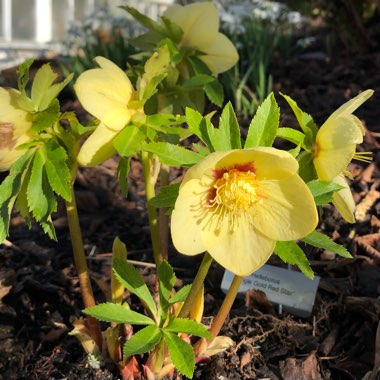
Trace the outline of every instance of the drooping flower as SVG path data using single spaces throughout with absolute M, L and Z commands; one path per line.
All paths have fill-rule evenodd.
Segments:
M 117 135 L 130 121 L 136 110 L 128 107 L 128 103 L 133 99 L 134 93 L 133 87 L 128 77 L 119 67 L 109 60 L 103 57 L 96 57 L 95 61 L 99 64 L 100 68 L 88 70 L 81 74 L 78 78 L 74 86 L 78 99 L 86 111 L 100 120 L 100 123 L 90 137 L 86 140 L 81 149 L 78 156 L 78 162 L 84 166 L 94 166 L 104 161 L 112 156 L 115 152 L 112 142 Z
M 223 34 L 219 32 L 219 14 L 215 5 L 210 2 L 201 2 L 183 6 L 176 4 L 169 7 L 163 15 L 179 26 L 183 32 L 182 40 L 180 42 L 180 46 L 195 49 L 202 53 L 198 56 L 209 68 L 214 75 L 226 71 L 236 64 L 238 60 L 238 54 L 236 49 L 230 40 Z
M 363 142 L 363 138 L 365 131 L 361 121 L 355 116 L 352 113 L 369 98 L 373 95 L 373 90 L 366 90 L 337 109 L 325 122 L 317 132 L 316 141 L 313 156 L 313 162 L 319 179 L 335 182 L 344 187 L 343 189 L 335 193 L 333 197 L 333 203 L 344 219 L 351 223 L 355 222 L 354 214 L 355 204 L 348 186 L 343 174 L 349 174 L 346 169 L 351 160 L 355 158 L 366 161 L 366 154 L 356 153 L 356 146 Z
M 32 123 L 31 115 L 27 112 L 17 107 L 17 98 L 21 96 L 20 92 L 14 89 L 5 89 L 0 87 L 0 171 L 4 171 L 9 170 L 13 163 L 25 153 L 25 149 L 20 149 L 19 146 L 28 142 L 33 138 L 34 133 L 31 129 Z
M 237 275 L 246 276 L 259 268 L 268 260 L 274 249 L 276 241 L 287 241 L 301 238 L 312 232 L 317 225 L 318 217 L 313 197 L 307 186 L 297 174 L 298 163 L 289 153 L 269 147 L 256 148 L 212 153 L 187 171 L 182 182 L 172 215 L 171 232 L 174 245 L 179 252 L 188 255 L 195 255 L 207 250 L 213 258 L 224 267 Z

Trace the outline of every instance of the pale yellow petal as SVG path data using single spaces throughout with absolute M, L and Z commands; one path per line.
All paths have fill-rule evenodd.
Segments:
M 32 123 L 31 119 L 31 115 L 25 111 L 17 107 L 17 99 L 21 94 L 20 92 L 14 89 L 5 89 L 0 86 L 0 124 L 7 124 L 12 125 L 13 132 L 12 137 L 15 140 L 22 135 L 28 131 L 31 127 Z
M 123 128 L 130 122 L 132 114 L 132 112 L 126 108 L 113 108 L 113 109 L 105 114 L 103 119 L 102 122 L 110 128 L 116 131 L 120 131 Z
M 313 231 L 317 225 L 318 221 L 318 216 L 316 206 L 312 194 L 306 185 L 297 174 L 282 180 L 264 180 L 259 183 L 258 191 L 261 201 L 256 205 L 252 211 L 252 217 L 255 227 L 264 235 L 274 240 L 286 241 L 299 239 L 307 235 Z
M 206 54 L 199 57 L 209 68 L 213 74 L 216 74 L 224 72 L 228 70 L 236 64 L 239 58 L 238 52 L 233 44 L 224 34 L 218 33 L 215 39 L 209 45 L 199 46 L 199 50 Z
M 271 179 L 276 179 L 285 178 L 297 172 L 298 168 L 298 162 L 292 155 L 287 152 L 270 147 L 257 147 L 257 148 L 234 150 L 227 154 L 217 162 L 216 167 L 217 169 L 228 168 L 233 168 L 238 165 L 252 164 L 253 168 L 258 180 L 270 178 Z
M 15 144 L 11 149 L 5 148 L 0 148 L 0 171 L 5 171 L 9 170 L 12 165 L 25 153 L 25 149 L 19 149 L 18 147 L 23 144 L 27 143 L 33 139 L 34 135 L 33 131 L 28 131 L 21 136 L 14 142 Z
M 334 178 L 345 169 L 352 159 L 355 153 L 356 145 L 348 145 L 339 149 L 322 151 L 319 152 L 317 157 L 313 161 L 317 174 L 319 179 L 326 180 L 331 180 Z
M 267 262 L 274 249 L 275 241 L 263 235 L 253 227 L 252 223 L 248 221 L 244 214 L 241 214 L 234 223 L 229 217 L 221 217 L 218 223 L 215 219 L 210 225 L 202 226 L 202 238 L 206 248 L 209 253 L 219 264 L 233 273 L 240 276 L 245 276 L 250 274 L 258 269 Z M 234 229 L 231 224 L 234 224 Z
M 214 4 L 210 2 L 203 2 L 201 3 L 195 3 L 185 6 L 175 5 L 168 8 L 164 15 L 179 26 L 180 26 L 183 31 L 183 35 L 181 43 L 184 46 L 196 48 L 200 49 L 213 41 L 217 37 L 219 26 L 219 21 L 218 12 Z
M 341 116 L 345 116 L 349 114 L 351 114 L 373 95 L 374 91 L 370 89 L 364 91 L 352 99 L 345 103 L 340 107 L 332 114 L 330 116 L 328 120 L 330 119 L 334 119 Z
M 360 144 L 363 140 L 363 136 L 362 129 L 358 125 L 358 121 L 356 117 L 352 115 L 342 116 L 335 119 L 329 119 L 322 125 L 317 134 L 316 141 L 318 148 L 323 150 L 334 149 L 340 148 L 350 144 Z
M 86 71 L 79 76 L 74 86 L 78 98 L 84 108 L 91 114 L 102 121 L 105 116 L 114 109 L 126 108 L 131 97 L 133 89 L 131 84 L 128 78 L 124 72 L 110 61 L 103 58 L 98 57 L 97 60 L 104 68 L 97 68 Z M 115 129 L 120 129 L 120 121 L 113 123 L 111 122 L 110 126 Z
M 355 203 L 349 186 L 343 175 L 339 175 L 333 179 L 333 183 L 334 182 L 344 187 L 344 188 L 334 193 L 333 198 L 333 204 L 341 215 L 347 222 L 351 223 L 355 223 L 354 210 L 355 212 Z
M 171 216 L 171 234 L 173 243 L 176 249 L 181 253 L 187 255 L 195 255 L 205 251 L 205 247 L 201 238 L 201 221 L 207 211 L 205 208 L 205 201 L 207 198 L 208 187 L 202 186 L 199 179 L 191 179 L 184 184 L 181 188 Z
M 189 181 L 193 179 L 199 179 L 203 178 L 202 184 L 204 185 L 211 183 L 209 182 L 214 180 L 213 174 L 215 173 L 215 167 L 218 161 L 219 161 L 224 157 L 230 154 L 232 151 L 225 151 L 223 152 L 214 152 L 210 154 L 189 169 L 186 172 L 181 184 L 181 188 Z
M 90 136 L 84 143 L 81 148 L 77 159 L 79 164 L 83 166 L 95 166 L 99 164 L 112 157 L 116 152 L 114 147 L 112 143 L 114 139 L 117 135 L 119 133 L 109 128 L 104 124 L 100 123 L 96 128 Z

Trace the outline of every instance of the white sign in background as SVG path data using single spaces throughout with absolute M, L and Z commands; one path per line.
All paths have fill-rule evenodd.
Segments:
M 316 276 L 311 280 L 304 276 L 302 273 L 291 270 L 268 265 L 264 265 L 259 270 L 244 278 L 238 292 L 243 294 L 249 290 L 256 289 L 265 292 L 268 300 L 277 305 L 281 305 L 281 308 L 294 314 L 303 317 L 307 317 L 311 314 L 315 299 L 320 277 Z M 232 281 L 234 274 L 228 271 L 225 271 L 221 287 L 224 292 L 228 290 Z

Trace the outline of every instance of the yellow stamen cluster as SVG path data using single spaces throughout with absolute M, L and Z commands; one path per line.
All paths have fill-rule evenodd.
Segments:
M 240 171 L 237 169 L 232 169 L 223 173 L 221 177 L 217 179 L 214 185 L 214 189 L 216 190 L 214 198 L 210 200 L 210 205 L 223 206 L 229 211 L 233 213 L 248 212 L 259 199 L 257 192 L 257 182 L 255 173 L 248 171 Z

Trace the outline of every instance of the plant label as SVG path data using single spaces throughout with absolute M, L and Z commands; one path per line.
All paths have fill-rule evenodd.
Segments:
M 311 315 L 312 310 L 320 278 L 316 275 L 312 281 L 301 273 L 291 270 L 268 265 L 264 265 L 259 270 L 244 278 L 239 289 L 239 294 L 245 294 L 246 291 L 254 289 L 264 291 L 269 301 L 280 306 L 279 308 L 290 312 L 298 316 L 307 317 Z M 231 284 L 234 274 L 228 271 L 225 271 L 221 287 L 224 292 L 227 292 Z

